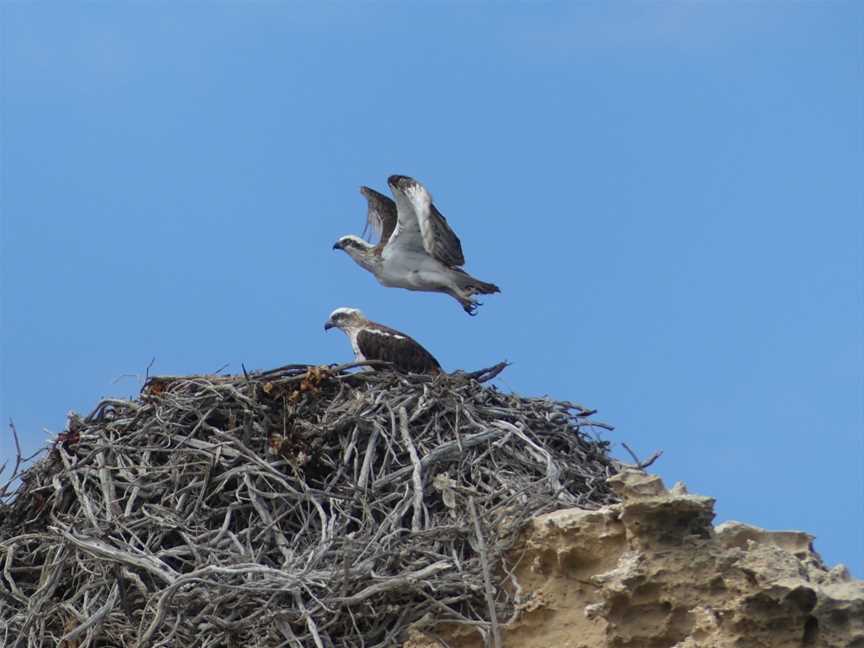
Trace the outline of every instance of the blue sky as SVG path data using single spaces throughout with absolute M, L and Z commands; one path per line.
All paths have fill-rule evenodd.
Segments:
M 717 499 L 718 520 L 735 519 L 770 528 L 808 530 L 827 563 L 843 562 L 864 577 L 864 308 L 862 304 L 864 86 L 861 82 L 864 7 L 852 1 L 807 3 L 196 3 L 4 3 L 2 11 L 1 204 L 2 382 L 0 421 L 14 420 L 28 452 L 62 429 L 67 410 L 88 412 L 102 396 L 134 396 L 153 357 L 151 372 L 177 374 L 347 360 L 351 351 L 343 335 L 321 329 L 332 308 L 350 305 L 421 340 L 450 370 L 513 361 L 498 383 L 502 388 L 582 402 L 618 428 L 606 437 L 646 455 L 662 448 L 657 473 Z M 365 206 L 356 188 L 366 183 L 383 191 L 392 172 L 414 176 L 426 184 L 462 240 L 468 271 L 503 288 L 471 319 L 450 298 L 384 288 L 330 245 L 342 234 L 362 232 Z M 13 454 L 11 440 L 3 433 L 0 454 Z

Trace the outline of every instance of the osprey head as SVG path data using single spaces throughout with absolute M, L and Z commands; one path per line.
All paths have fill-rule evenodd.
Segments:
M 356 235 L 347 235 L 342 237 L 333 245 L 333 249 L 340 249 L 347 253 L 353 260 L 367 270 L 374 272 L 374 268 L 379 261 L 374 251 L 374 246 Z
M 333 311 L 324 325 L 325 331 L 335 327 L 344 330 L 348 328 L 359 326 L 367 321 L 361 311 L 353 308 L 341 307 Z
M 367 241 L 365 241 L 358 236 L 354 236 L 353 234 L 349 234 L 346 236 L 341 236 L 333 245 L 333 250 L 343 250 L 350 254 L 352 250 L 358 250 L 362 252 L 372 249 L 372 245 Z
M 354 235 L 347 235 L 339 238 L 333 246 L 333 249 L 340 249 L 350 254 L 355 253 L 363 253 L 367 252 L 373 248 L 371 244 L 359 237 Z

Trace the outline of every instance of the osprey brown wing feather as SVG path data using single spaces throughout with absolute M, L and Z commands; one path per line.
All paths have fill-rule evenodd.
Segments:
M 432 237 L 424 237 L 424 245 L 429 253 L 445 264 L 451 267 L 464 265 L 464 258 L 460 239 L 450 227 L 445 218 L 432 203 L 430 206 L 428 222 L 431 230 Z
M 379 237 L 379 241 L 376 247 L 379 251 L 385 246 L 393 232 L 397 222 L 397 209 L 396 204 L 391 198 L 363 185 L 359 190 L 366 198 L 368 203 L 367 224 L 372 227 Z
M 395 367 L 402 371 L 417 373 L 436 373 L 440 371 L 440 366 L 438 362 L 427 350 L 414 340 L 405 334 L 381 325 L 376 325 L 376 330 L 364 329 L 359 332 L 356 339 L 359 350 L 367 360 L 378 360 L 393 363 Z

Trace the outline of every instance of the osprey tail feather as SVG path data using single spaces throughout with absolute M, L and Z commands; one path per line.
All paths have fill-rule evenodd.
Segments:
M 482 304 L 475 299 L 475 295 L 482 294 L 490 294 L 500 292 L 500 289 L 494 284 L 481 281 L 477 279 L 460 269 L 451 268 L 451 286 L 444 290 L 458 301 L 469 315 L 475 315 L 478 308 Z M 455 283 L 455 289 L 452 287 Z
M 467 290 L 472 291 L 477 294 L 491 294 L 500 292 L 500 288 L 494 284 L 473 279 L 471 283 L 468 285 Z
M 472 276 L 463 270 L 454 268 L 453 270 L 457 272 L 457 282 L 461 290 L 471 294 L 491 294 L 500 292 L 500 288 L 496 285 L 492 283 L 482 281 Z

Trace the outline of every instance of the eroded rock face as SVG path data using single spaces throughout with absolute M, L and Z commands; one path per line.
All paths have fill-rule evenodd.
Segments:
M 787 648 L 791 647 L 864 648 L 864 581 L 853 581 L 843 565 L 828 571 L 812 548 L 812 537 L 802 532 L 771 532 L 734 521 L 713 528 L 713 498 L 688 494 L 680 483 L 668 491 L 658 477 L 627 470 L 609 481 L 623 502 L 594 511 L 574 509 L 559 511 L 535 518 L 511 559 L 516 566 L 514 574 L 521 590 L 519 613 L 503 630 L 504 645 L 513 648 Z M 449 626 L 436 632 L 454 648 L 482 647 L 484 643 L 477 634 Z M 416 633 L 406 645 L 412 648 L 434 645 Z

